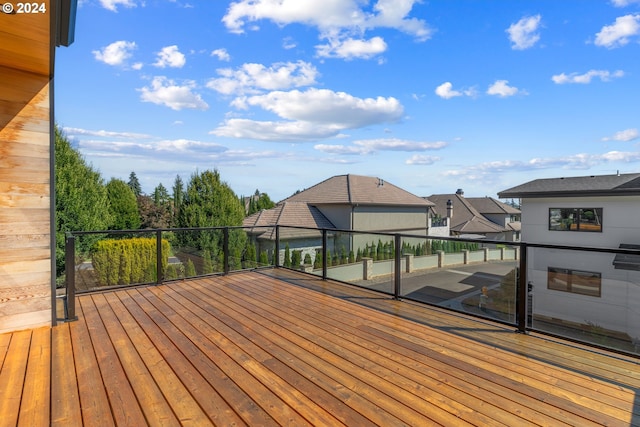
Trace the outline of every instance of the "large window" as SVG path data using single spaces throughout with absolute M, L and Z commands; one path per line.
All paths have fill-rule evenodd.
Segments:
M 548 270 L 548 289 L 597 297 L 601 297 L 601 273 L 549 267 Z
M 549 208 L 549 230 L 564 231 L 602 232 L 602 218 L 603 208 Z

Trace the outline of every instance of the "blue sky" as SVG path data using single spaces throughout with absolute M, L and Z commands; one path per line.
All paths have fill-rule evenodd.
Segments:
M 126 181 L 133 170 L 148 194 L 160 183 L 170 190 L 178 173 L 186 183 L 193 172 L 215 168 L 238 195 L 250 195 L 258 188 L 277 201 L 332 176 L 347 173 L 377 176 L 422 197 L 464 189 L 466 195 L 498 197 L 495 193 L 536 178 L 640 172 L 640 0 L 447 1 L 443 0 L 243 0 L 230 1 L 136 0 L 87 0 L 79 2 L 74 44 L 56 50 L 55 101 L 56 119 L 85 157 L 108 181 L 112 176 Z

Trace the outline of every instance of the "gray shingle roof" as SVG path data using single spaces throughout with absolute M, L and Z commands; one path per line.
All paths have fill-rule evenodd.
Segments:
M 256 234 L 261 238 L 275 240 L 275 227 L 265 227 L 274 225 L 306 227 L 315 229 L 322 228 L 336 228 L 318 209 L 305 203 L 297 202 L 282 202 L 275 207 L 271 209 L 258 212 L 245 218 L 243 222 L 243 227 L 261 227 L 247 230 L 250 233 Z M 321 236 L 321 232 L 317 230 L 299 229 L 283 227 L 279 230 L 281 239 L 295 238 L 317 237 Z
M 364 205 L 426 206 L 433 206 L 430 202 L 404 190 L 379 178 L 349 174 L 335 176 L 330 178 L 284 200 L 284 201 L 309 203 L 313 205 L 331 204 Z
M 534 180 L 526 183 L 503 191 L 497 194 L 501 198 L 524 198 L 547 197 L 557 197 L 583 195 L 593 196 L 630 195 L 635 195 L 640 194 L 640 173 L 633 174 L 623 174 L 592 176 L 542 179 Z
M 469 197 L 465 199 L 470 202 L 475 209 L 479 212 L 484 215 L 489 214 L 495 214 L 516 215 L 521 213 L 521 211 L 507 204 L 490 197 L 479 197 L 475 198 Z
M 475 234 L 498 233 L 506 231 L 506 229 L 488 220 L 463 196 L 456 194 L 441 194 L 437 195 L 432 195 L 426 198 L 435 204 L 435 212 L 442 217 L 447 217 L 447 201 L 451 200 L 453 207 L 453 217 L 450 224 L 450 230 L 454 232 L 468 234 Z

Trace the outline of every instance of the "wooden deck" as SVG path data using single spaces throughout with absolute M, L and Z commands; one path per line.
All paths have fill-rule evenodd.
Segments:
M 78 321 L 47 328 L 0 335 L 0 426 L 88 425 L 165 425 L 334 426 L 464 425 L 549 426 L 640 425 L 640 361 L 540 337 L 513 333 L 512 329 L 354 288 L 280 269 L 271 271 L 244 273 L 78 296 Z

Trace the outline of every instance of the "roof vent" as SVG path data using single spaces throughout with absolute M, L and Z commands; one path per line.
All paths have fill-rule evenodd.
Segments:
M 464 192 L 463 189 L 459 188 L 458 190 L 457 188 L 456 194 L 460 196 L 464 196 Z
M 382 187 L 384 184 L 384 180 L 379 178 L 378 179 L 378 187 Z

